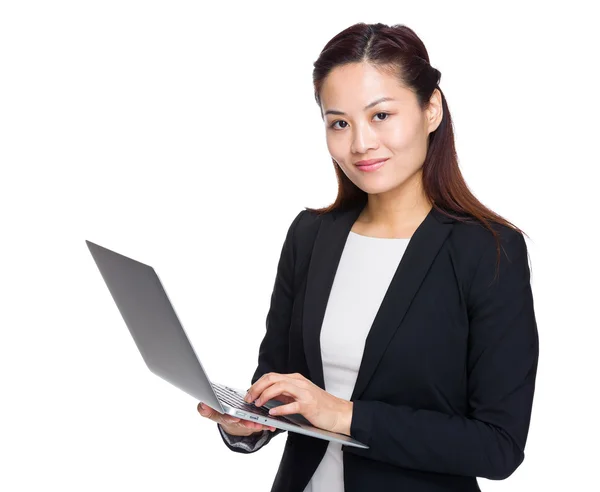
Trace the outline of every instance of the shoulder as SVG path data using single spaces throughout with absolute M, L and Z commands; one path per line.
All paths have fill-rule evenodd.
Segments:
M 523 234 L 517 230 L 505 225 L 490 221 L 489 225 L 495 233 L 481 223 L 473 220 L 464 222 L 455 221 L 450 239 L 453 244 L 462 251 L 467 252 L 470 256 L 474 254 L 478 256 L 491 249 L 495 251 L 499 240 L 501 246 L 512 244 L 524 240 Z
M 288 228 L 285 241 L 285 247 L 293 249 L 295 252 L 304 244 L 312 238 L 314 239 L 318 230 L 323 217 L 310 209 L 304 209 L 297 213 L 289 225 Z
M 519 231 L 507 225 L 490 221 L 489 225 L 495 233 L 479 222 L 473 221 L 462 222 L 456 221 L 453 225 L 453 229 L 449 239 L 449 247 L 451 251 L 451 256 L 468 278 L 473 279 L 477 272 L 486 277 L 490 276 L 493 278 L 501 270 L 505 270 L 513 265 L 518 269 L 528 265 L 528 255 L 527 246 L 524 235 Z
M 333 215 L 332 213 L 319 214 L 313 210 L 305 208 L 298 213 L 292 222 L 290 229 L 292 235 L 292 239 L 294 243 L 301 241 L 314 236 L 318 230 L 322 221 Z

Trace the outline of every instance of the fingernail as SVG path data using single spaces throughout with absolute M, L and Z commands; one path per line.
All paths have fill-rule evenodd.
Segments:
M 251 402 L 252 399 L 250 393 L 247 393 L 244 399 L 247 402 Z

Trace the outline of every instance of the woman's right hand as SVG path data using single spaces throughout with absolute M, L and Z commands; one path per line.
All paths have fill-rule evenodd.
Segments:
M 248 436 L 254 433 L 266 430 L 274 431 L 276 427 L 267 426 L 254 422 L 238 418 L 231 415 L 223 414 L 215 410 L 203 403 L 199 403 L 197 408 L 200 415 L 213 421 L 218 423 L 227 434 L 238 436 Z

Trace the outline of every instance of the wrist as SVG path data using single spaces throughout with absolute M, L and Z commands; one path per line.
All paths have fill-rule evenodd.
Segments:
M 352 419 L 353 411 L 353 401 L 341 400 L 342 404 L 340 414 L 340 418 L 337 427 L 337 429 L 333 431 L 350 436 L 351 423 Z

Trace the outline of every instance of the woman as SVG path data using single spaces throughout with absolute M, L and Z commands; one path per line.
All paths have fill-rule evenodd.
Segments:
M 414 32 L 405 26 L 368 25 L 361 23 L 344 30 L 328 43 L 314 66 L 314 85 L 339 186 L 338 198 L 329 208 L 302 210 L 291 224 L 282 249 L 258 364 L 246 399 L 260 406 L 272 398 L 283 402 L 276 415 L 301 414 L 315 426 L 349 435 L 368 445 L 369 449 L 352 448 L 290 432 L 272 491 L 316 492 L 382 490 L 433 491 L 479 491 L 476 477 L 500 480 L 510 476 L 523 460 L 533 400 L 539 346 L 524 232 L 482 205 L 469 191 L 458 168 L 450 113 L 439 84 L 440 72 L 429 65 L 426 48 Z M 216 421 L 224 441 L 233 452 L 256 452 L 282 431 L 221 414 L 201 404 L 199 414 Z

